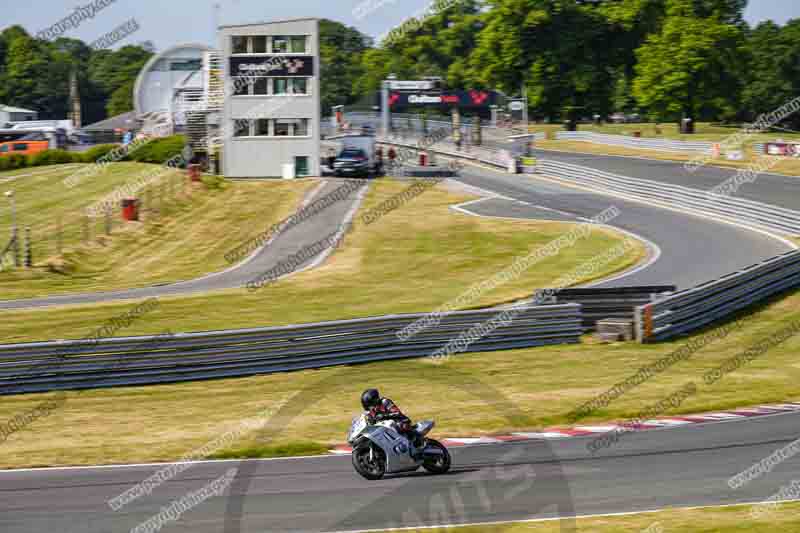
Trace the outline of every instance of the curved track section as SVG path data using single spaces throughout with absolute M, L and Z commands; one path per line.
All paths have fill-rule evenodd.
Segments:
M 725 275 L 792 249 L 783 239 L 768 237 L 752 230 L 680 212 L 649 206 L 645 204 L 572 188 L 534 176 L 508 174 L 483 168 L 466 167 L 458 181 L 486 190 L 499 196 L 490 203 L 474 204 L 469 209 L 482 215 L 505 216 L 508 211 L 520 216 L 526 213 L 535 219 L 542 209 L 557 210 L 560 216 L 571 215 L 577 220 L 591 218 L 611 206 L 616 206 L 622 214 L 611 222 L 612 226 L 637 235 L 659 247 L 661 251 L 661 257 L 647 268 L 609 282 L 595 285 L 599 287 L 613 287 L 643 285 L 674 284 L 681 288 L 687 288 Z
M 694 506 L 758 502 L 766 499 L 800 475 L 800 462 L 789 461 L 738 489 L 729 488 L 727 480 L 797 438 L 800 413 L 627 434 L 614 448 L 591 454 L 585 448 L 590 438 L 574 438 L 558 441 L 555 460 L 544 441 L 453 448 L 453 473 L 441 477 L 418 473 L 368 483 L 354 473 L 348 457 L 333 456 L 248 462 L 254 473 L 247 493 L 237 493 L 235 489 L 226 498 L 214 498 L 185 513 L 169 530 L 197 533 L 223 532 L 226 499 L 240 499 L 245 513 L 241 533 L 346 531 L 546 518 L 557 517 L 555 509 L 542 506 L 549 491 L 561 490 L 562 478 L 547 473 L 558 468 L 564 472 L 576 516 Z M 48 531 L 95 533 L 131 530 L 189 492 L 202 487 L 242 462 L 202 462 L 115 513 L 106 503 L 164 466 L 156 465 L 15 471 L 0 472 L 0 530 L 9 533 L 37 533 Z
M 592 167 L 597 170 L 704 190 L 710 190 L 737 174 L 737 170 L 707 165 L 689 173 L 684 167 L 684 163 L 632 157 L 595 155 L 545 150 L 535 150 L 536 156 L 561 162 Z M 800 210 L 800 177 L 796 177 L 765 173 L 760 175 L 753 183 L 745 183 L 736 191 L 736 196 L 789 209 Z

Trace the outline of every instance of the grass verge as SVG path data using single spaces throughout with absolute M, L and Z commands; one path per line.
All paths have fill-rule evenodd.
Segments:
M 21 178 L 14 182 L 18 207 L 23 225 L 32 225 L 34 268 L 0 272 L 0 299 L 13 299 L 47 295 L 131 288 L 190 279 L 227 268 L 223 255 L 230 248 L 256 235 L 295 210 L 306 191 L 315 185 L 315 181 L 222 182 L 212 188 L 201 186 L 187 186 L 183 172 L 177 171 L 167 172 L 158 185 L 137 194 L 145 203 L 140 222 L 122 222 L 118 208 L 113 213 L 114 226 L 110 235 L 105 235 L 103 218 L 91 221 L 90 242 L 84 242 L 82 210 L 138 176 L 160 170 L 156 165 L 133 163 L 118 163 L 71 189 L 61 182 L 75 170 L 68 170 Z M 9 221 L 4 216 L 0 226 L 0 235 L 7 235 Z M 59 228 L 62 254 L 58 254 Z

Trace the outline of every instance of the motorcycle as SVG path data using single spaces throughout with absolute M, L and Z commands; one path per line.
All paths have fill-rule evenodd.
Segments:
M 386 474 L 417 471 L 420 467 L 433 474 L 443 474 L 449 471 L 451 464 L 451 457 L 446 447 L 438 441 L 425 437 L 436 424 L 432 421 L 421 421 L 413 427 L 422 440 L 422 445 L 418 447 L 395 429 L 393 420 L 386 420 L 372 423 L 365 413 L 353 419 L 348 435 L 348 441 L 352 447 L 352 462 L 356 471 L 367 480 L 379 480 Z

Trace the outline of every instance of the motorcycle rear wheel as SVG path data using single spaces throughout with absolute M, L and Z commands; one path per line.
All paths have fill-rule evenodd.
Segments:
M 383 450 L 371 443 L 359 446 L 352 451 L 352 462 L 355 470 L 363 477 L 368 480 L 379 480 L 383 478 L 386 472 L 386 458 Z M 370 452 L 372 448 L 374 458 L 370 459 Z
M 424 457 L 422 467 L 430 473 L 440 475 L 448 472 L 451 466 L 451 457 L 446 447 L 438 441 L 432 439 L 428 439 L 426 448 L 428 446 L 440 449 L 442 451 L 442 455 L 428 456 Z

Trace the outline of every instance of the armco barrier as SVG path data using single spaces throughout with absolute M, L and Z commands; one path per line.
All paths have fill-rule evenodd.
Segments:
M 405 341 L 400 340 L 397 335 L 403 328 L 428 315 L 424 314 L 398 315 L 291 326 L 181 334 L 167 337 L 141 337 L 29 343 L 0 346 L 0 395 L 165 383 L 244 376 L 376 361 L 427 356 L 477 325 L 485 323 L 498 315 L 501 309 L 455 312 L 442 317 L 440 321 Z M 582 333 L 580 305 L 520 306 L 520 312 L 510 323 L 500 324 L 485 336 L 468 345 L 466 352 L 481 352 L 577 342 Z
M 700 153 L 711 153 L 712 147 L 712 143 L 708 142 L 692 142 L 676 140 L 639 138 L 619 135 L 602 134 L 591 132 L 556 132 L 556 140 L 571 140 L 618 146 L 622 146 L 632 148 L 647 149 L 660 151 Z
M 626 196 L 653 205 L 658 205 L 668 208 L 675 208 L 769 231 L 790 235 L 800 235 L 800 212 L 766 204 L 734 196 L 716 195 L 709 192 L 676 185 L 612 174 L 587 167 L 546 160 L 538 160 L 536 170 L 537 174 L 550 176 L 606 194 Z
M 676 293 L 652 303 L 637 307 L 635 314 L 635 323 L 637 338 L 640 342 L 657 342 L 695 331 L 713 322 L 729 317 L 738 311 L 780 293 L 800 286 L 800 251 L 792 251 L 716 280 Z
M 583 325 L 586 330 L 594 330 L 598 321 L 606 319 L 625 319 L 634 321 L 636 308 L 673 293 L 677 290 L 676 286 L 663 285 L 665 286 L 647 286 L 604 288 L 581 288 L 537 291 L 534 299 L 542 299 L 543 295 L 552 294 L 552 296 L 544 296 L 543 303 L 561 304 L 570 303 L 580 304 L 582 309 Z

